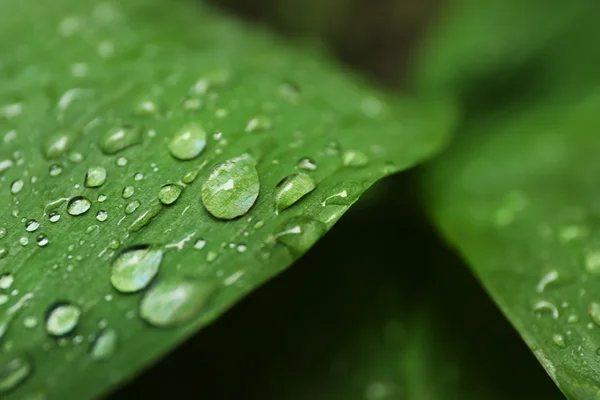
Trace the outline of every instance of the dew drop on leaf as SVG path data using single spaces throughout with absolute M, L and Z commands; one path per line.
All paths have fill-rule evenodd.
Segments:
M 50 241 L 47 235 L 42 233 L 43 234 L 39 234 L 36 238 L 37 245 L 40 247 L 44 247 L 48 245 L 50 242 Z
M 50 222 L 55 223 L 59 221 L 61 217 L 60 215 L 61 214 L 56 211 L 51 211 L 53 212 L 50 212 L 48 216 L 49 216 L 49 220 Z
M 321 222 L 305 216 L 297 216 L 290 219 L 278 227 L 275 236 L 278 242 L 284 245 L 295 255 L 300 255 L 304 253 L 317 241 L 325 234 L 326 230 L 325 224 Z
M 7 272 L 0 275 L 0 289 L 4 290 L 9 289 L 12 285 L 14 281 L 14 277 L 11 273 Z
M 152 220 L 154 218 L 163 210 L 163 206 L 161 203 L 157 203 L 150 206 L 147 210 L 143 211 L 137 219 L 133 221 L 128 230 L 130 232 L 136 232 L 148 225 Z
M 566 342 L 564 336 L 560 334 L 554 334 L 552 337 L 553 342 L 559 347 L 561 348 L 565 348 L 566 346 Z
M 67 206 L 67 211 L 70 215 L 74 216 L 78 216 L 86 213 L 90 209 L 91 205 L 90 200 L 85 197 L 81 196 L 77 196 L 72 198 L 69 202 Z
M 31 219 L 27 221 L 26 224 L 25 228 L 27 232 L 33 232 L 37 230 L 39 228 L 40 224 L 38 221 Z
M 85 186 L 91 188 L 96 188 L 102 186 L 105 182 L 107 174 L 106 169 L 101 166 L 94 166 L 89 168 L 86 174 L 85 179 Z
M 142 137 L 140 129 L 130 126 L 123 126 L 110 129 L 102 136 L 99 143 L 99 147 L 102 152 L 108 155 L 115 154 L 123 150 L 138 144 L 141 143 Z
M 6 393 L 14 389 L 31 375 L 32 370 L 32 366 L 29 360 L 23 356 L 18 356 L 11 358 L 7 361 L 0 364 L 0 393 Z
M 8 249 L 6 247 L 2 246 L 0 246 L 0 259 L 1 259 L 5 258 L 8 254 Z
M 115 352 L 117 347 L 118 335 L 114 330 L 108 329 L 99 333 L 93 342 L 90 348 L 90 355 L 92 359 L 97 361 L 102 360 L 109 359 Z
M 206 240 L 201 238 L 195 241 L 194 248 L 198 250 L 202 250 L 205 246 L 206 244 Z
M 147 322 L 154 326 L 163 328 L 175 326 L 182 324 L 197 316 L 204 309 L 208 299 L 215 291 L 215 285 L 196 280 L 172 280 L 165 280 L 152 287 L 143 297 L 140 307 L 140 317 Z
M 43 143 L 42 148 L 44 156 L 48 159 L 52 159 L 60 157 L 72 147 L 74 143 L 77 138 L 77 135 L 73 133 L 59 132 L 46 138 Z
M 107 220 L 108 216 L 108 215 L 107 211 L 103 210 L 99 210 L 96 215 L 96 220 L 100 221 L 98 222 L 103 222 Z
M 302 173 L 296 173 L 285 178 L 275 187 L 275 204 L 276 212 L 279 212 L 289 207 L 306 195 L 315 189 L 316 185 L 314 179 L 309 175 Z
M 7 236 L 8 232 L 8 230 L 4 227 L 0 227 L 0 240 Z
M 132 197 L 135 191 L 134 187 L 132 186 L 125 186 L 122 192 L 122 198 L 124 199 L 128 199 Z
M 250 155 L 243 155 L 229 160 L 228 160 L 216 166 L 202 186 L 201 195 L 203 203 L 207 210 L 214 216 L 221 219 L 232 219 L 238 217 L 247 213 L 254 204 L 258 196 L 260 188 L 258 173 L 255 166 L 255 161 Z
M 585 258 L 585 268 L 588 273 L 595 275 L 600 275 L 600 251 L 593 251 L 589 253 L 588 253 Z
M 594 302 L 593 302 L 589 304 L 588 308 L 588 312 L 593 321 L 596 325 L 600 326 L 600 303 Z
M 81 311 L 79 307 L 71 303 L 65 302 L 61 302 L 55 304 L 48 310 L 45 323 L 45 327 L 48 334 L 52 336 L 58 337 L 66 335 L 72 332 L 76 327 L 79 321 L 81 315 Z
M 134 200 L 126 205 L 125 209 L 125 213 L 127 214 L 131 214 L 137 210 L 141 203 L 137 200 Z
M 297 162 L 296 167 L 298 169 L 308 171 L 313 171 L 317 170 L 317 166 L 316 162 L 312 159 L 307 157 L 304 157 Z
M 182 182 L 185 184 L 189 184 L 193 182 L 199 174 L 200 170 L 199 168 L 195 168 L 185 174 L 182 178 Z
M 10 189 L 12 194 L 16 194 L 20 192 L 23 189 L 24 185 L 24 181 L 20 179 L 19 179 L 12 182 L 11 187 Z
M 177 201 L 181 193 L 183 188 L 179 185 L 175 184 L 167 184 L 162 186 L 159 192 L 158 197 L 160 202 L 166 205 L 171 205 Z
M 191 160 L 197 157 L 205 148 L 207 136 L 203 128 L 197 124 L 189 124 L 175 134 L 168 146 L 170 152 L 172 156 L 180 160 Z
M 163 251 L 146 245 L 139 245 L 125 250 L 112 262 L 110 281 L 114 288 L 123 293 L 132 293 L 143 289 L 148 285 L 158 272 L 163 256 Z
M 251 119 L 247 124 L 244 130 L 249 133 L 256 132 L 260 132 L 270 130 L 272 127 L 272 121 L 268 117 L 264 116 L 258 116 Z
M 342 157 L 344 166 L 351 167 L 360 167 L 364 166 L 368 164 L 369 160 L 367 155 L 360 151 L 354 150 L 345 150 Z
M 49 171 L 49 175 L 53 177 L 60 175 L 62 173 L 63 169 L 60 165 L 56 164 L 54 164 L 50 166 Z

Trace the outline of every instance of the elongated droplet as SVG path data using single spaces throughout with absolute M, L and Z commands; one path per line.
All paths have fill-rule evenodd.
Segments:
M 31 219 L 26 222 L 26 224 L 25 228 L 27 232 L 33 232 L 37 230 L 39 228 L 40 224 L 38 221 Z
M 138 231 L 148 225 L 163 209 L 163 205 L 160 203 L 156 203 L 151 206 L 147 210 L 143 211 L 137 219 L 133 221 L 129 228 L 129 232 L 134 232 Z
M 14 281 L 14 277 L 12 273 L 6 272 L 7 273 L 0 274 L 0 289 L 5 289 L 3 290 L 9 289 L 12 285 Z
M 124 199 L 128 199 L 132 197 L 135 191 L 134 187 L 132 186 L 125 186 L 122 192 L 122 196 Z
M 141 130 L 137 128 L 129 126 L 125 126 L 123 127 L 113 128 L 107 131 L 101 138 L 99 143 L 99 147 L 102 152 L 109 155 L 115 154 L 125 149 L 133 146 L 139 144 L 142 140 Z
M 304 170 L 307 171 L 313 171 L 317 170 L 317 166 L 316 162 L 312 159 L 307 157 L 304 157 L 297 162 L 296 167 L 298 169 Z
M 179 325 L 197 316 L 204 308 L 208 299 L 215 291 L 215 285 L 204 282 L 195 280 L 165 280 L 152 287 L 145 295 L 141 302 L 140 311 L 141 318 L 154 326 L 164 328 Z
M 67 206 L 67 211 L 70 215 L 77 216 L 81 215 L 85 213 L 90 209 L 91 205 L 90 200 L 82 196 L 76 196 L 70 200 Z
M 259 178 L 255 165 L 254 159 L 248 155 L 244 155 L 239 157 L 228 160 L 223 163 L 216 166 L 202 186 L 202 201 L 207 210 L 214 216 L 221 219 L 232 219 L 238 217 L 247 213 L 255 202 L 258 196 L 260 188 Z
M 48 311 L 46 319 L 46 331 L 53 336 L 58 337 L 66 335 L 72 332 L 76 327 L 79 321 L 81 315 L 81 311 L 79 307 L 73 304 L 66 302 L 62 302 L 54 305 Z
M 600 303 L 594 302 L 593 302 L 589 304 L 588 308 L 588 312 L 590 316 L 594 322 L 595 323 L 600 326 Z
M 44 156 L 48 159 L 53 159 L 59 157 L 71 149 L 74 143 L 79 135 L 72 133 L 59 132 L 46 138 L 43 143 L 42 148 Z
M 173 137 L 168 146 L 172 156 L 180 160 L 191 160 L 197 157 L 204 149 L 206 145 L 206 133 L 200 125 L 196 124 L 190 124 L 182 129 Z
M 166 205 L 170 205 L 174 203 L 178 200 L 183 188 L 179 185 L 175 184 L 165 184 L 160 190 L 158 196 L 160 202 Z
M 324 223 L 305 216 L 297 216 L 290 219 L 281 225 L 280 225 L 275 234 L 275 236 L 278 242 L 284 245 L 295 255 L 300 255 L 304 253 L 319 239 L 323 236 L 326 231 L 326 227 Z
M 278 184 L 275 190 L 275 203 L 276 211 L 279 212 L 289 207 L 306 195 L 315 189 L 316 185 L 312 177 L 303 173 L 296 173 L 285 178 Z
M 343 154 L 343 164 L 348 167 L 360 167 L 364 166 L 368 164 L 369 160 L 367 155 L 360 151 L 354 150 L 346 150 Z
M 0 363 L 0 393 L 6 393 L 14 389 L 31 375 L 32 370 L 32 366 L 29 360 L 24 356 L 16 356 L 5 362 Z
M 128 249 L 121 253 L 114 261 L 112 265 L 110 280 L 113 286 L 119 291 L 125 293 L 132 293 L 144 289 L 156 275 L 159 269 L 162 260 L 163 254 L 162 250 L 153 248 L 147 245 L 140 245 Z
M 85 186 L 90 188 L 94 188 L 102 186 L 105 182 L 107 173 L 105 168 L 100 166 L 95 166 L 89 168 L 86 174 L 85 179 Z
M 117 334 L 114 330 L 108 329 L 99 334 L 94 341 L 90 349 L 90 355 L 92 359 L 97 360 L 104 360 L 109 358 L 116 352 L 118 338 Z
M 141 204 L 138 200 L 134 200 L 127 204 L 125 208 L 125 213 L 127 214 L 131 214 L 136 211 Z

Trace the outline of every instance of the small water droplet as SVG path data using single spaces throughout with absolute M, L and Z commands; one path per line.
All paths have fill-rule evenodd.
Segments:
M 37 326 L 38 322 L 37 318 L 33 316 L 28 316 L 24 318 L 23 323 L 24 327 L 31 329 Z
M 88 168 L 85 178 L 85 186 L 91 188 L 96 188 L 102 186 L 105 182 L 107 174 L 106 169 L 101 166 L 95 166 Z
M 3 246 L 0 246 L 0 260 L 5 258 L 8 254 L 9 253 L 7 248 Z
M 101 203 L 105 201 L 106 201 L 107 197 L 106 195 L 102 194 L 100 194 L 97 199 L 98 202 Z
M 264 116 L 258 116 L 251 119 L 247 124 L 244 130 L 249 133 L 256 132 L 266 131 L 272 129 L 272 121 L 268 117 Z
M 317 166 L 316 162 L 312 159 L 307 157 L 304 157 L 297 162 L 296 167 L 298 169 L 308 171 L 313 171 L 317 170 Z
M 56 211 L 53 211 L 49 213 L 49 218 L 50 222 L 55 223 L 59 221 L 61 217 L 60 213 Z
M 185 185 L 190 184 L 195 180 L 198 175 L 200 171 L 200 168 L 195 168 L 185 174 L 182 178 L 182 183 L 187 184 Z
M 48 310 L 45 324 L 47 333 L 53 336 L 58 337 L 64 336 L 72 332 L 76 327 L 79 321 L 81 315 L 81 311 L 79 307 L 69 302 L 60 302 L 55 304 Z
M 127 214 L 131 214 L 137 210 L 141 203 L 137 200 L 134 200 L 126 205 L 125 209 L 125 213 Z
M 163 209 L 163 205 L 160 203 L 156 203 L 146 210 L 140 214 L 140 216 L 134 221 L 133 221 L 128 230 L 130 232 L 136 232 L 148 225 Z
M 593 321 L 596 325 L 600 326 L 600 303 L 593 302 L 589 304 L 588 308 L 588 312 Z
M 27 221 L 26 224 L 25 228 L 27 232 L 33 232 L 37 230 L 40 226 L 40 224 L 38 221 L 31 219 Z
M 108 329 L 101 332 L 95 339 L 90 349 L 90 355 L 92 359 L 97 361 L 102 360 L 110 358 L 116 352 L 118 338 L 117 334 L 114 330 Z
M 24 356 L 16 356 L 11 358 L 7 361 L 0 364 L 0 393 L 6 393 L 14 389 L 28 378 L 32 371 L 32 366 L 29 360 Z
M 48 245 L 50 241 L 47 235 L 42 233 L 43 234 L 39 234 L 36 238 L 37 245 L 40 247 L 44 247 Z
M 246 252 L 248 248 L 247 245 L 243 244 L 239 244 L 238 246 L 237 244 L 236 250 L 240 253 Z
M 140 173 L 136 173 L 134 176 L 134 181 L 139 181 L 143 180 L 144 176 L 144 175 Z
M 7 272 L 0 275 L 0 289 L 6 290 L 9 289 L 12 285 L 14 281 L 14 277 L 12 274 Z
M 170 205 L 176 202 L 181 194 L 183 189 L 180 185 L 174 184 L 167 184 L 162 186 L 159 192 L 158 197 L 161 203 L 166 205 Z
M 163 255 L 162 250 L 153 248 L 146 245 L 140 245 L 125 250 L 113 261 L 111 269 L 111 275 L 110 279 L 113 286 L 119 291 L 125 293 L 129 293 L 136 292 L 145 288 L 151 281 L 157 273 L 161 263 Z
M 7 236 L 8 232 L 8 230 L 4 227 L 0 227 L 0 240 Z
M 571 314 L 573 315 L 569 315 L 567 322 L 571 324 L 575 324 L 579 322 L 579 319 L 577 315 Z
M 204 149 L 206 145 L 206 133 L 200 125 L 196 124 L 189 124 L 174 135 L 168 146 L 170 152 L 172 156 L 180 160 L 191 160 L 197 157 Z
M 116 165 L 120 167 L 123 167 L 127 165 L 128 163 L 128 162 L 127 158 L 121 156 L 116 159 Z
M 78 152 L 71 152 L 69 156 L 69 161 L 73 163 L 80 163 L 84 158 L 82 154 Z
M 554 334 L 552 337 L 553 342 L 559 347 L 561 348 L 565 348 L 566 346 L 566 342 L 564 336 L 560 334 Z
M 125 186 L 122 192 L 122 198 L 124 199 L 128 199 L 132 197 L 135 191 L 134 187 L 132 186 Z
M 214 251 L 210 251 L 207 253 L 206 260 L 207 262 L 211 263 L 216 260 L 217 256 L 218 258 L 218 253 Z
M 333 156 L 338 156 L 340 153 L 340 147 L 339 143 L 335 141 L 330 141 L 326 146 L 324 151 L 326 155 Z
M 60 175 L 62 173 L 63 169 L 60 165 L 56 164 L 54 164 L 50 166 L 49 171 L 49 175 L 53 177 Z
M 538 318 L 545 312 L 549 312 L 552 316 L 554 319 L 558 319 L 559 315 L 559 311 L 558 310 L 554 304 L 548 301 L 543 300 L 537 302 L 533 305 L 533 309 L 536 314 Z
M 228 160 L 216 166 L 212 171 L 208 178 L 204 183 L 201 191 L 203 204 L 210 213 L 214 216 L 221 219 L 232 219 L 238 217 L 247 213 L 254 204 L 258 196 L 260 188 L 259 178 L 255 165 L 254 159 L 248 155 L 244 155 L 239 157 Z
M 19 244 L 24 247 L 25 245 L 26 247 L 29 243 L 29 239 L 25 236 L 23 236 L 19 238 Z
M 145 99 L 139 102 L 138 102 L 136 106 L 135 107 L 136 114 L 143 116 L 152 116 L 158 113 L 159 112 L 159 108 L 157 103 L 149 99 Z
M 100 222 L 103 222 L 107 220 L 108 216 L 108 215 L 107 211 L 103 210 L 99 210 L 96 215 L 96 219 Z
M 312 177 L 303 173 L 296 173 L 285 178 L 275 187 L 275 204 L 276 212 L 280 212 L 294 204 L 303 197 L 315 189 L 316 185 Z
M 99 143 L 99 147 L 102 152 L 109 155 L 114 154 L 140 143 L 142 139 L 141 130 L 131 126 L 124 126 L 110 129 L 102 136 Z
M 91 204 L 90 200 L 82 196 L 77 196 L 72 198 L 69 202 L 67 206 L 67 211 L 70 215 L 74 216 L 78 216 L 83 214 L 87 212 L 90 208 Z
M 206 240 L 201 238 L 201 239 L 196 240 L 195 245 L 194 243 L 194 248 L 198 250 L 200 250 L 204 248 L 206 244 Z
M 344 166 L 351 167 L 361 167 L 367 165 L 369 160 L 367 155 L 360 151 L 354 150 L 345 150 L 342 157 Z
M 140 317 L 147 322 L 156 327 L 165 328 L 180 325 L 199 315 L 205 307 L 208 300 L 215 292 L 216 287 L 212 284 L 195 280 L 164 280 L 151 288 L 143 297 L 140 307 Z
M 284 245 L 295 255 L 300 255 L 304 253 L 319 239 L 323 236 L 326 231 L 326 226 L 321 222 L 305 216 L 297 216 L 290 219 L 281 225 L 280 225 L 275 234 L 275 237 L 279 243 Z
M 548 285 L 553 283 L 557 281 L 559 277 L 558 271 L 554 270 L 547 272 L 541 279 L 538 284 L 536 288 L 537 293 L 542 293 Z
M 24 185 L 24 181 L 20 179 L 13 181 L 11 185 L 11 189 L 10 189 L 12 194 L 16 194 L 20 192 L 23 189 Z

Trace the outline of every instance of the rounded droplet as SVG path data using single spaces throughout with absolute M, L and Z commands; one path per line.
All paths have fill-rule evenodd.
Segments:
M 12 182 L 11 187 L 10 189 L 12 194 L 16 194 L 20 192 L 23 189 L 24 185 L 24 181 L 20 179 L 19 179 Z
M 119 291 L 125 293 L 132 293 L 144 289 L 156 275 L 160 266 L 162 260 L 163 254 L 162 250 L 153 248 L 146 245 L 141 245 L 130 248 L 121 253 L 112 263 L 110 280 L 113 286 Z
M 300 255 L 304 253 L 319 239 L 325 234 L 326 230 L 325 224 L 321 222 L 305 216 L 297 216 L 292 218 L 280 225 L 275 234 L 277 241 L 287 247 L 294 255 Z
M 23 356 L 11 357 L 8 361 L 0 363 L 0 393 L 6 393 L 14 389 L 29 377 L 32 371 L 32 366 L 29 360 Z
M 125 186 L 122 192 L 122 198 L 127 199 L 128 199 L 134 195 L 135 190 L 133 186 Z
M 206 240 L 201 238 L 195 241 L 194 248 L 198 250 L 202 250 L 206 245 Z
M 131 147 L 140 143 L 142 139 L 141 130 L 130 126 L 124 126 L 110 129 L 102 136 L 99 143 L 99 147 L 102 152 L 109 155 L 115 154 L 127 148 Z
M 127 158 L 121 156 L 116 159 L 116 165 L 120 167 L 123 167 L 127 165 L 128 163 L 128 162 Z
M 204 308 L 211 295 L 215 292 L 215 285 L 204 282 L 195 280 L 164 280 L 153 287 L 145 294 L 140 306 L 140 317 L 147 322 L 154 326 L 163 328 L 175 326 L 182 324 L 197 316 Z
M 59 221 L 61 217 L 60 215 L 61 214 L 56 211 L 53 211 L 49 213 L 49 218 L 50 222 L 55 223 Z
M 148 225 L 163 209 L 163 205 L 160 203 L 154 203 L 149 208 L 142 212 L 138 218 L 134 221 L 133 221 L 128 230 L 130 232 L 136 232 Z
M 564 336 L 560 334 L 554 334 L 552 337 L 553 342 L 559 347 L 561 348 L 565 348 L 566 346 L 566 342 Z
M 4 290 L 9 289 L 12 285 L 14 281 L 14 276 L 10 273 L 7 272 L 0 275 L 0 289 Z
M 170 205 L 176 202 L 181 194 L 183 189 L 180 185 L 174 184 L 165 184 L 160 190 L 158 196 L 160 202 L 166 205 Z
M 79 321 L 81 315 L 81 311 L 79 307 L 71 303 L 65 302 L 54 304 L 48 311 L 45 324 L 47 333 L 53 336 L 58 337 L 66 335 L 72 332 L 76 327 Z
M 108 216 L 108 215 L 107 211 L 103 210 L 99 210 L 96 215 L 96 219 L 100 222 L 103 222 L 107 220 Z
M 589 304 L 588 308 L 588 312 L 593 321 L 596 325 L 600 326 L 600 303 L 594 302 L 593 302 Z
M 299 160 L 296 165 L 296 168 L 302 170 L 309 171 L 313 171 L 317 170 L 317 165 L 316 163 L 313 159 L 306 157 Z
M 92 345 L 90 349 L 90 355 L 92 359 L 97 360 L 104 360 L 109 358 L 116 352 L 118 338 L 117 334 L 114 330 L 108 329 L 103 331 L 97 336 Z
M 50 242 L 50 241 L 47 235 L 42 233 L 43 234 L 39 234 L 36 238 L 37 245 L 40 247 L 44 247 L 48 245 Z
M 364 166 L 368 164 L 369 160 L 367 155 L 360 151 L 354 150 L 346 150 L 343 154 L 343 164 L 348 167 L 360 167 Z
M 77 196 L 72 198 L 69 202 L 67 206 L 67 211 L 70 215 L 74 216 L 78 216 L 83 214 L 87 212 L 90 208 L 91 204 L 90 200 L 82 196 Z
M 107 174 L 106 169 L 100 166 L 95 166 L 88 168 L 85 178 L 85 186 L 90 188 L 94 188 L 102 186 L 105 182 Z
M 27 221 L 26 224 L 25 228 L 27 232 L 33 232 L 37 230 L 39 228 L 40 224 L 38 221 L 31 219 Z
M 228 160 L 216 166 L 202 186 L 201 194 L 203 203 L 207 210 L 214 216 L 221 219 L 232 219 L 238 217 L 247 213 L 254 204 L 258 196 L 260 188 L 258 173 L 256 169 L 254 159 L 248 155 L 244 155 L 239 157 Z
M 272 129 L 272 121 L 268 117 L 264 116 L 258 116 L 251 119 L 247 124 L 244 130 L 249 133 L 254 132 L 266 131 Z
M 125 213 L 127 214 L 131 214 L 137 210 L 141 203 L 137 200 L 134 200 L 126 205 L 125 209 Z
M 3 246 L 0 246 L 0 260 L 5 258 L 8 254 L 9 253 L 7 248 Z
M 289 207 L 306 195 L 315 189 L 316 185 L 314 179 L 310 176 L 303 173 L 296 173 L 285 178 L 275 187 L 275 206 L 277 213 Z
M 54 164 L 50 166 L 49 171 L 50 176 L 54 177 L 59 175 L 62 173 L 63 169 L 60 165 L 56 164 Z
M 44 156 L 49 159 L 60 157 L 62 155 L 72 147 L 78 136 L 73 133 L 68 133 L 60 132 L 46 138 L 43 143 L 42 147 Z
M 200 125 L 196 124 L 189 124 L 174 135 L 168 146 L 170 152 L 172 156 L 180 160 L 191 160 L 197 157 L 204 149 L 206 145 L 206 133 Z

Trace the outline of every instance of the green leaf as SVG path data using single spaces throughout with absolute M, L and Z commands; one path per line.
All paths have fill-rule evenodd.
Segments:
M 590 399 L 600 397 L 600 382 L 598 378 L 600 337 L 595 305 L 600 299 L 598 265 L 600 208 L 599 210 L 600 143 L 598 139 L 600 102 L 599 90 L 591 90 L 592 94 L 578 98 L 558 95 L 526 110 L 499 113 L 486 119 L 475 120 L 464 128 L 468 134 L 454 145 L 448 154 L 430 168 L 426 185 L 431 212 L 444 233 L 470 263 L 479 278 L 564 393 L 571 399 Z
M 382 177 L 410 167 L 441 149 L 455 116 L 445 103 L 434 101 L 390 101 L 326 60 L 322 55 L 303 49 L 290 50 L 265 33 L 255 32 L 199 3 L 134 0 L 123 4 L 61 0 L 47 4 L 30 0 L 0 3 L 0 43 L 2 88 L 0 170 L 0 268 L 2 274 L 0 336 L 0 386 L 3 398 L 94 398 L 139 371 L 214 319 L 255 288 L 284 269 L 313 245 L 373 183 Z M 282 179 L 299 172 L 312 176 L 316 188 L 284 198 L 287 208 L 276 210 L 276 186 Z M 248 162 L 229 179 L 210 180 L 211 171 L 233 173 L 222 165 L 241 156 Z M 59 307 L 70 312 L 54 316 L 48 333 L 48 313 Z M 256 200 L 255 168 L 260 188 Z

